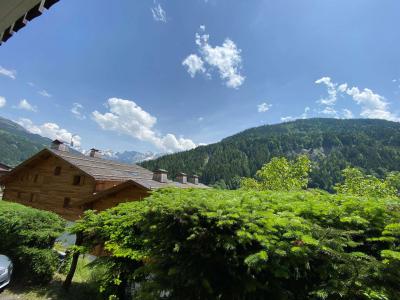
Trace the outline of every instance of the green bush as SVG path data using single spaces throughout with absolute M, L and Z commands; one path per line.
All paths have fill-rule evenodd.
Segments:
M 106 294 L 117 294 L 118 287 L 126 287 L 129 282 L 137 283 L 134 299 L 360 299 L 400 299 L 400 290 L 399 286 L 400 202 L 398 198 L 383 199 L 329 194 L 317 191 L 275 192 L 167 189 L 156 192 L 144 201 L 127 203 L 98 214 L 89 211 L 83 220 L 77 223 L 74 229 L 83 233 L 88 247 L 103 243 L 110 255 L 102 260 L 107 260 L 109 269 L 104 285 Z
M 51 280 L 57 266 L 57 255 L 52 248 L 56 239 L 64 230 L 65 226 L 65 222 L 54 213 L 46 212 L 24 206 L 19 204 L 0 201 L 0 232 L 1 236 L 0 249 L 0 253 L 9 256 L 14 263 L 16 272 L 22 275 L 26 275 L 27 279 L 35 283 L 45 283 Z

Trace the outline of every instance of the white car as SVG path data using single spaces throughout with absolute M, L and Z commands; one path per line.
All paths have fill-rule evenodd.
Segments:
M 11 261 L 8 257 L 4 255 L 0 255 L 0 290 L 1 290 L 10 283 L 11 277 L 13 270 L 13 265 Z

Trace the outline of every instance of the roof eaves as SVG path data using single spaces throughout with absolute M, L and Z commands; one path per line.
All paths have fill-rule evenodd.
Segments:
M 90 196 L 84 199 L 73 204 L 73 206 L 77 207 L 82 206 L 86 204 L 92 203 L 97 201 L 100 200 L 108 195 L 113 193 L 118 192 L 133 185 L 142 188 L 146 190 L 150 190 L 150 188 L 148 188 L 132 180 L 128 180 L 120 184 L 105 190 L 101 191 Z

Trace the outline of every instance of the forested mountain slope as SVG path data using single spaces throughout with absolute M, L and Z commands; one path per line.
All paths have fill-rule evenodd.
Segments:
M 51 140 L 43 137 L 39 135 L 30 133 L 21 126 L 16 123 L 4 118 L 0 117 L 0 162 L 10 166 L 14 166 L 31 156 L 46 146 L 50 145 Z
M 155 160 L 143 162 L 141 165 L 152 170 L 158 168 L 168 169 L 171 178 L 181 171 L 191 174 L 196 172 L 206 184 L 221 184 L 233 188 L 237 187 L 238 177 L 253 176 L 258 169 L 273 157 L 278 156 L 292 157 L 302 153 L 308 153 L 314 163 L 312 174 L 311 187 L 317 187 L 331 191 L 334 184 L 341 180 L 341 170 L 350 165 L 363 168 L 366 172 L 378 176 L 383 176 L 387 171 L 400 170 L 400 123 L 382 120 L 360 119 L 347 120 L 333 119 L 306 119 L 274 125 L 267 125 L 250 129 L 222 140 L 218 143 L 199 147 L 189 151 L 164 156 Z
M 39 151 L 45 147 L 50 146 L 51 140 L 36 134 L 31 133 L 18 124 L 10 120 L 0 117 L 0 162 L 10 166 L 15 166 Z M 150 152 L 144 153 L 133 151 L 127 151 L 115 153 L 111 151 L 102 151 L 104 159 L 110 159 L 130 164 L 149 159 L 158 157 L 158 155 Z M 69 151 L 77 151 L 76 149 L 72 149 Z

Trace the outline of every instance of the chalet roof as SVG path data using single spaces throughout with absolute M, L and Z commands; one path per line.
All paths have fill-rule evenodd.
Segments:
M 60 157 L 81 170 L 95 179 L 99 181 L 125 181 L 133 178 L 140 179 L 152 179 L 152 172 L 144 168 L 134 165 L 124 164 L 117 162 L 96 157 L 92 157 L 77 153 L 55 150 L 57 149 L 47 149 L 59 157 Z
M 116 184 L 130 180 L 135 182 L 142 187 L 149 190 L 172 186 L 182 188 L 208 188 L 206 185 L 189 183 L 183 184 L 169 180 L 163 183 L 153 180 L 153 173 L 150 171 L 144 168 L 134 164 L 125 164 L 96 157 L 86 156 L 77 152 L 60 151 L 55 149 L 48 149 L 46 148 L 34 155 L 34 156 L 23 162 L 7 174 L 1 177 L 0 181 L 3 182 L 10 178 L 16 173 L 38 160 L 45 158 L 46 156 L 53 155 L 62 159 L 79 169 L 87 175 L 93 178 L 97 181 L 115 181 Z
M 39 16 L 43 13 L 45 9 L 49 9 L 53 5 L 60 0 L 0 0 L 0 45 L 5 42 L 16 32 L 28 24 L 28 22 Z
M 12 168 L 4 164 L 0 163 L 0 172 L 3 172 L 10 171 Z
M 112 194 L 116 193 L 133 186 L 140 187 L 144 187 L 137 182 L 138 181 L 132 180 L 128 180 L 113 187 L 96 193 L 84 199 L 73 204 L 73 206 L 78 207 L 87 204 L 95 202 Z M 196 185 L 188 183 L 189 184 L 181 184 L 177 182 L 170 181 L 165 184 L 164 183 L 162 187 L 167 187 L 167 186 L 171 187 L 190 188 L 208 188 L 207 186 L 202 184 Z
M 134 181 L 141 186 L 147 189 L 156 189 L 169 186 L 173 186 L 183 188 L 207 188 L 207 186 L 200 184 L 195 185 L 190 183 L 183 184 L 169 180 L 167 182 L 163 183 L 153 180 L 153 172 L 134 164 L 125 164 L 100 158 L 87 156 L 80 154 L 52 149 L 47 149 L 68 162 L 78 168 L 98 181 L 113 181 L 120 182 L 129 180 Z

